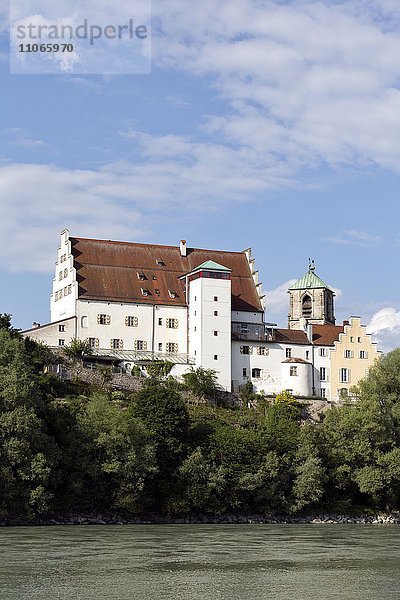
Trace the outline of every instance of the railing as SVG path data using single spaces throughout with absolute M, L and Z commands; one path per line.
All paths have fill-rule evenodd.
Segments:
M 178 353 L 158 352 L 139 350 L 131 350 L 113 349 L 95 348 L 90 356 L 95 357 L 97 356 L 114 358 L 118 360 L 135 362 L 140 361 L 153 361 L 157 360 L 162 361 L 169 361 L 175 364 L 193 364 L 195 363 L 194 359 L 187 354 L 183 353 Z

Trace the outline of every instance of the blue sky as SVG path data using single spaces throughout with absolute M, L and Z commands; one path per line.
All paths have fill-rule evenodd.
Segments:
M 15 326 L 24 328 L 34 321 L 47 322 L 50 289 L 60 230 L 67 226 L 73 235 L 172 244 L 185 237 L 191 246 L 236 250 L 252 247 L 267 295 L 267 319 L 285 325 L 288 282 L 303 275 L 310 255 L 316 260 L 319 276 L 338 290 L 336 308 L 338 320 L 359 314 L 386 350 L 400 344 L 400 284 L 398 273 L 400 207 L 399 203 L 400 163 L 400 11 L 395 1 L 348 2 L 261 2 L 253 0 L 209 1 L 153 0 L 152 75 L 100 76 L 67 75 L 9 75 L 6 19 L 0 49 L 0 275 L 0 311 L 13 313 Z

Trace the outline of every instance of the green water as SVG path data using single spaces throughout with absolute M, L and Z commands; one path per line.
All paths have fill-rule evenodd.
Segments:
M 7 600 L 162 600 L 270 600 L 305 599 L 382 600 L 400 598 L 400 526 L 329 525 L 165 526 L 140 526 L 136 526 L 20 528 L 0 529 L 0 600 Z

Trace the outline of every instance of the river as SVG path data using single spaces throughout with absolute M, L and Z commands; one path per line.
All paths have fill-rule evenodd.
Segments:
M 0 533 L 0 600 L 288 600 L 293 598 L 297 600 L 391 600 L 400 597 L 400 525 L 172 525 L 168 526 L 133 525 L 129 526 L 78 526 L 1 528 Z

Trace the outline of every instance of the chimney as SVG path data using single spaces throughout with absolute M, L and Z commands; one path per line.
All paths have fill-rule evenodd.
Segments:
M 181 257 L 186 257 L 187 255 L 187 244 L 186 240 L 180 240 L 180 251 Z
M 348 326 L 350 325 L 350 321 L 348 320 L 344 320 L 343 322 L 343 326 Z

